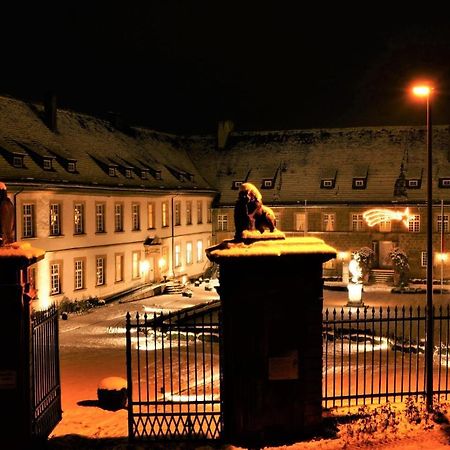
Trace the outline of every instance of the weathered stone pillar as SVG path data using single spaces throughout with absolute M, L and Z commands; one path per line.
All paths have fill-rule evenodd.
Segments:
M 319 239 L 310 237 L 272 239 L 268 239 L 236 241 L 225 241 L 206 250 L 208 258 L 220 265 L 220 294 L 223 310 L 223 386 L 222 393 L 223 403 L 224 435 L 228 443 L 244 446 L 262 446 L 287 443 L 301 439 L 320 425 L 322 416 L 322 314 L 323 298 L 322 263 L 336 256 L 336 251 Z
M 24 296 L 27 289 L 26 271 L 27 267 L 43 258 L 45 251 L 26 245 L 13 244 L 5 247 L 0 247 L 0 286 L 2 322 L 0 328 L 1 353 L 0 360 L 0 403 L 3 413 L 0 422 L 0 448 L 21 450 L 31 448 L 31 427 L 30 358 L 30 347 L 29 343 L 30 333 L 29 309 Z

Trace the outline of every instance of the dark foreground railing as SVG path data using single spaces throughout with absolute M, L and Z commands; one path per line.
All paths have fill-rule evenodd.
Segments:
M 58 310 L 54 304 L 49 309 L 41 311 L 35 311 L 31 313 L 30 360 L 31 368 L 31 404 L 32 436 L 46 438 L 62 418 L 59 360 L 58 321 Z
M 425 371 L 426 349 L 425 345 L 426 327 L 426 308 L 383 308 L 359 308 L 323 311 L 323 402 L 324 408 L 389 401 L 400 401 L 409 396 L 425 395 Z M 450 307 L 434 309 L 434 350 L 433 354 L 434 368 L 433 384 L 434 392 L 448 396 L 450 390 L 449 383 Z
M 128 395 L 128 417 L 129 439 L 134 440 L 142 439 L 153 440 L 177 439 L 184 440 L 211 440 L 220 438 L 222 430 L 222 417 L 220 397 L 221 375 L 219 356 L 220 326 L 217 312 L 209 312 L 198 317 L 188 312 L 166 315 L 137 315 L 133 318 L 127 313 L 126 328 Z

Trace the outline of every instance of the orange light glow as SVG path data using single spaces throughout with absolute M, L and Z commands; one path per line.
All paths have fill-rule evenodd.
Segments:
M 412 92 L 415 96 L 420 97 L 428 97 L 431 93 L 432 89 L 430 86 L 424 85 L 417 85 L 412 88 Z
M 448 254 L 446 253 L 436 253 L 436 258 L 439 262 L 443 262 L 447 261 L 448 257 Z
M 386 209 L 372 209 L 367 211 L 363 213 L 363 217 L 370 228 L 378 224 L 387 220 L 392 220 L 401 221 L 407 226 L 409 225 L 409 221 L 414 217 L 409 213 L 409 208 L 407 208 L 403 211 L 394 211 Z

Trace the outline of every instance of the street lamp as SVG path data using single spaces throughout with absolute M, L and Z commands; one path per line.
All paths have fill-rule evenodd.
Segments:
M 426 282 L 426 306 L 427 310 L 426 319 L 426 397 L 427 410 L 431 411 L 433 404 L 433 342 L 434 342 L 433 335 L 434 330 L 433 317 L 433 226 L 432 203 L 432 133 L 431 110 L 431 95 L 433 88 L 428 85 L 421 84 L 413 87 L 412 92 L 415 96 L 426 99 L 426 124 L 427 136 L 426 140 L 427 156 L 426 173 L 427 171 L 427 227 L 426 231 L 427 239 L 426 245 L 427 257 Z

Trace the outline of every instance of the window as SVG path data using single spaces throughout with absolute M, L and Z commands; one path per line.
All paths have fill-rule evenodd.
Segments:
M 84 205 L 81 203 L 75 203 L 74 206 L 74 234 L 83 234 L 84 232 Z
M 115 167 L 109 167 L 108 169 L 108 173 L 110 177 L 115 177 L 116 175 L 116 171 Z
M 447 215 L 438 215 L 437 218 L 437 232 L 441 232 L 442 231 L 446 233 L 447 233 L 449 229 L 448 224 L 449 226 L 449 216 Z M 442 225 L 443 223 L 443 227 L 442 229 Z
M 353 178 L 352 187 L 354 189 L 365 189 L 366 187 L 366 178 Z
M 148 179 L 149 175 L 149 172 L 148 171 L 143 169 L 142 171 L 141 169 L 141 179 Z
M 335 214 L 333 213 L 325 213 L 327 214 L 323 214 L 323 231 L 329 232 L 330 231 L 335 231 Z
M 105 204 L 103 203 L 97 203 L 96 206 L 96 232 L 99 233 L 104 233 L 105 231 Z
M 166 271 L 168 267 L 167 263 L 168 261 L 168 247 L 163 245 L 161 253 L 160 266 L 161 271 Z
M 262 188 L 266 189 L 270 189 L 273 188 L 273 180 L 271 179 L 264 179 L 262 183 Z
M 115 282 L 119 282 L 123 281 L 123 258 L 124 258 L 123 254 L 115 254 Z
M 419 179 L 411 179 L 407 180 L 407 187 L 411 189 L 419 189 L 421 186 L 421 180 Z
M 186 245 L 186 264 L 192 264 L 193 262 L 193 247 L 192 242 L 187 242 Z
M 180 244 L 176 244 L 175 247 L 175 257 L 174 266 L 177 267 L 181 266 L 181 248 Z
M 51 291 L 51 295 L 56 295 L 61 293 L 61 264 L 57 262 L 55 262 L 50 264 L 50 273 Z
M 168 225 L 168 204 L 167 202 L 163 202 L 162 205 L 162 227 L 167 227 Z
M 335 180 L 333 179 L 322 179 L 321 182 L 321 188 L 326 189 L 333 189 L 335 184 Z
M 24 164 L 24 161 L 23 156 L 13 156 L 13 166 L 17 168 L 23 168 Z
M 49 219 L 50 229 L 50 235 L 53 236 L 57 236 L 61 235 L 61 225 L 60 204 L 58 203 L 51 203 L 50 206 L 50 215 Z
M 391 222 L 390 218 L 387 217 L 383 217 L 379 223 L 379 231 L 382 232 L 391 232 Z
M 336 269 L 336 259 L 334 258 L 329 260 L 324 263 L 323 264 L 323 269 L 326 269 L 331 270 Z
M 162 179 L 161 172 L 162 171 L 157 170 L 159 171 L 155 171 L 154 175 L 155 179 L 160 180 Z
M 67 167 L 68 172 L 75 172 L 76 170 L 76 163 L 74 162 L 68 162 Z
M 197 224 L 202 224 L 203 222 L 203 202 L 202 200 L 198 200 L 197 203 Z
M 440 178 L 439 181 L 439 187 L 442 188 L 450 188 L 450 178 Z
M 306 213 L 296 213 L 295 216 L 295 230 L 298 231 L 306 231 Z
M 192 201 L 187 201 L 186 204 L 186 225 L 191 225 L 192 223 Z
M 155 219 L 154 215 L 155 211 L 154 207 L 154 203 L 148 203 L 147 206 L 147 227 L 148 229 L 152 229 L 155 228 Z
M 101 286 L 105 284 L 105 266 L 106 258 L 103 256 L 97 256 L 96 259 L 96 286 Z
M 43 166 L 44 170 L 52 170 L 52 159 L 46 158 L 43 161 Z
M 364 223 L 363 214 L 355 213 L 356 214 L 352 214 L 352 231 L 363 231 L 364 227 Z
M 141 252 L 137 251 L 133 251 L 135 252 L 132 252 L 132 278 L 135 279 L 140 277 L 140 264 Z
M 28 203 L 23 204 L 22 211 L 22 234 L 23 238 L 30 238 L 35 236 L 35 219 L 34 204 Z
M 84 260 L 82 259 L 77 259 L 79 260 L 75 260 L 75 264 L 74 265 L 75 269 L 74 278 L 74 290 L 84 289 Z
M 218 230 L 221 231 L 227 231 L 228 227 L 228 216 L 225 214 L 219 214 L 218 217 Z
M 209 205 L 207 211 L 207 223 L 212 223 L 212 207 L 213 206 Z
M 203 242 L 202 240 L 198 240 L 197 243 L 197 250 L 196 261 L 198 262 L 202 262 L 203 260 Z
M 133 231 L 137 231 L 140 230 L 140 204 L 136 203 L 133 203 L 132 206 L 132 229 Z
M 131 169 L 127 169 L 126 168 L 125 173 L 126 178 L 132 178 L 132 171 Z
M 422 251 L 421 254 L 421 267 L 427 267 L 427 253 L 426 251 Z
M 181 225 L 181 203 L 180 201 L 176 201 L 175 204 L 175 212 L 174 225 L 177 226 Z
M 412 217 L 411 215 L 408 223 L 408 230 L 411 232 L 420 232 L 420 215 L 413 215 Z
M 116 203 L 115 206 L 114 214 L 115 232 L 122 232 L 123 230 L 123 204 L 121 203 Z
M 234 190 L 238 190 L 242 184 L 244 182 L 240 181 L 233 181 L 232 184 L 232 189 Z

